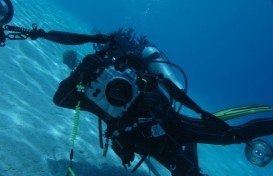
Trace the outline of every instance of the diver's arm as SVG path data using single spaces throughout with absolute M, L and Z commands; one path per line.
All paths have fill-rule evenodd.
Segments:
M 61 82 L 54 96 L 53 101 L 55 104 L 62 107 L 74 109 L 78 102 L 80 100 L 82 105 L 90 104 L 90 100 L 86 97 L 84 93 L 77 90 L 77 86 L 80 84 L 84 86 L 89 83 L 93 79 L 94 79 L 96 74 L 95 73 L 98 69 L 100 67 L 103 65 L 103 59 L 98 56 L 94 54 L 92 55 L 87 55 L 79 65 L 71 74 L 70 76 Z
M 197 113 L 201 114 L 201 118 L 209 125 L 217 126 L 217 128 L 228 129 L 229 127 L 229 125 L 212 114 L 204 110 L 191 99 L 185 92 L 180 89 L 168 78 L 162 78 L 162 81 L 161 81 L 166 87 L 169 91 L 170 93 L 173 97 L 175 99 L 182 104 L 191 109 Z
M 52 30 L 48 32 L 46 32 L 42 29 L 37 29 L 37 27 L 36 27 L 29 33 L 29 37 L 33 40 L 35 40 L 38 38 L 42 38 L 58 43 L 68 45 L 78 45 L 87 43 L 91 42 L 92 43 L 107 43 L 111 41 L 111 37 L 107 35 L 98 34 L 96 35 L 91 35 L 72 33 L 60 31 L 56 31 Z

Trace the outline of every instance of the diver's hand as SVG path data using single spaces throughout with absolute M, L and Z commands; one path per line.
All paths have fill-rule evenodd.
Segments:
M 161 97 L 160 97 L 161 95 L 157 92 L 145 92 L 147 93 L 143 94 L 139 102 L 138 109 L 142 112 L 146 113 L 147 112 L 158 112 L 160 110 L 161 104 Z
M 83 85 L 85 85 L 89 83 L 94 79 L 96 79 L 97 75 L 96 72 L 97 72 L 99 68 L 103 67 L 105 64 L 105 63 L 102 58 L 98 56 L 95 54 L 89 55 L 88 54 L 74 71 L 72 74 L 74 78 L 75 82 L 80 83 L 78 82 L 82 82 Z

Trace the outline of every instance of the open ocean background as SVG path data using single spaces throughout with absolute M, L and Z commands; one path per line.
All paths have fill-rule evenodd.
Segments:
M 129 28 L 135 28 L 138 33 L 147 35 L 149 40 L 158 46 L 169 58 L 173 62 L 185 69 L 189 79 L 189 93 L 199 104 L 210 112 L 214 112 L 222 109 L 241 105 L 262 104 L 273 106 L 273 1 L 267 0 L 122 0 L 12 0 L 15 10 L 15 15 L 11 24 L 30 28 L 33 22 L 37 23 L 39 28 L 43 28 L 47 31 L 52 30 L 60 30 L 88 34 L 98 31 L 105 33 L 112 32 L 120 27 Z M 71 71 L 62 62 L 62 56 L 63 52 L 70 49 L 77 50 L 80 58 L 92 52 L 92 45 L 88 44 L 80 46 L 66 46 L 52 43 L 41 39 L 36 41 L 6 41 L 6 47 L 0 49 L 0 176 L 64 176 L 68 164 L 69 144 L 73 121 L 73 111 L 57 107 L 53 104 L 52 99 L 60 81 L 67 77 Z M 78 137 L 76 141 L 75 170 L 78 176 L 106 176 L 131 175 L 124 171 L 118 158 L 111 150 L 106 158 L 102 157 L 102 152 L 99 148 L 97 129 L 97 119 L 88 113 L 82 113 L 81 118 Z M 199 162 L 203 171 L 211 176 L 273 176 L 273 163 L 263 168 L 255 167 L 247 161 L 244 155 L 244 144 L 225 146 L 199 145 Z M 273 117 L 273 113 L 268 113 L 233 120 L 228 123 L 235 125 L 241 124 L 251 119 L 262 117 Z M 151 175 L 169 176 L 171 174 L 152 160 L 153 165 L 157 168 L 157 174 L 153 169 Z M 135 175 L 140 176 L 149 176 L 148 163 L 142 165 Z M 261 138 L 273 145 L 273 135 Z

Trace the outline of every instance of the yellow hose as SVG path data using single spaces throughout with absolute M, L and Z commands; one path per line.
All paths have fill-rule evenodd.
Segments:
M 76 138 L 78 133 L 78 129 L 80 114 L 80 108 L 81 110 L 80 105 L 80 101 L 79 101 L 76 107 L 74 116 L 73 129 L 71 137 L 71 140 L 72 148 L 74 148 L 74 142 Z

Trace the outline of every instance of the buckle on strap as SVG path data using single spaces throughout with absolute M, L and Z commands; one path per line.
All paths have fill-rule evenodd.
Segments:
M 151 136 L 156 138 L 162 136 L 166 134 L 166 133 L 162 127 L 158 124 L 154 125 L 151 127 Z

